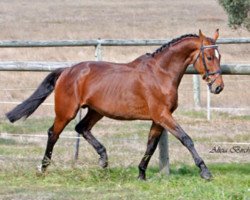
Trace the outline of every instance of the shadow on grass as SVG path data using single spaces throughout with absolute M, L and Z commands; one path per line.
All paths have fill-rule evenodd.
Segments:
M 235 173 L 242 174 L 246 174 L 250 175 L 250 163 L 232 163 L 228 164 L 220 163 L 216 163 L 218 164 L 213 164 L 209 165 L 209 169 L 210 167 L 211 171 L 218 172 L 222 174 L 228 174 Z
M 235 174 L 240 175 L 250 175 L 250 163 L 231 163 L 227 164 L 223 163 L 217 163 L 215 164 L 210 164 L 208 167 L 214 176 L 216 176 L 216 174 L 223 175 L 228 176 L 226 175 L 231 175 Z M 181 177 L 179 176 L 187 177 L 191 177 L 195 176 L 199 177 L 199 169 L 194 165 L 187 165 L 183 164 L 181 165 L 176 165 L 170 166 L 170 177 Z M 148 172 L 147 170 L 148 175 L 152 177 L 153 176 L 158 173 L 159 173 L 159 169 L 156 167 L 152 167 L 154 168 L 148 168 Z
M 112 181 L 127 182 L 132 181 L 137 179 L 138 173 L 138 168 L 133 166 L 134 167 L 118 167 L 103 169 L 98 168 L 78 169 L 66 171 L 56 170 L 51 173 L 56 176 L 61 173 L 64 173 L 61 175 L 66 176 L 76 176 L 82 181 L 100 182 L 105 181 Z M 219 175 L 222 176 L 246 175 L 250 175 L 250 163 L 242 164 L 234 163 L 229 164 L 212 164 L 208 166 L 213 175 L 216 177 Z M 170 174 L 169 178 L 173 179 L 188 178 L 195 178 L 200 179 L 199 170 L 195 165 L 189 165 L 182 164 L 180 165 L 172 165 L 171 167 Z M 166 178 L 166 176 L 159 173 L 159 167 L 149 167 L 147 171 L 147 180 L 153 180 L 157 179 L 161 180 Z
M 240 174 L 250 174 L 250 163 L 226 163 L 228 164 L 222 163 L 214 163 L 216 164 L 212 164 L 208 165 L 209 170 L 213 173 L 227 174 L 237 173 Z M 199 174 L 199 170 L 196 166 L 192 165 L 188 165 L 182 164 L 184 165 L 172 166 L 170 172 L 173 175 L 183 175 L 190 176 L 197 175 L 198 172 Z

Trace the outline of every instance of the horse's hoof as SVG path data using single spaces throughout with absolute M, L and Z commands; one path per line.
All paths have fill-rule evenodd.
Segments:
M 200 174 L 201 178 L 202 178 L 208 181 L 212 180 L 213 176 L 212 178 L 212 175 L 208 169 L 203 169 L 205 170 L 202 170 Z
M 43 165 L 39 165 L 37 166 L 36 175 L 39 176 L 45 176 L 46 169 L 41 166 Z
M 138 178 L 139 181 L 146 181 L 146 177 L 143 175 L 139 175 Z
M 108 165 L 108 161 L 105 159 L 100 158 L 99 161 L 99 166 L 103 167 L 101 168 L 106 168 Z

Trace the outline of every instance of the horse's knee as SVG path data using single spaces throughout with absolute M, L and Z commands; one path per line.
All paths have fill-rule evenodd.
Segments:
M 97 148 L 97 153 L 100 155 L 106 155 L 106 149 L 103 145 L 99 145 Z

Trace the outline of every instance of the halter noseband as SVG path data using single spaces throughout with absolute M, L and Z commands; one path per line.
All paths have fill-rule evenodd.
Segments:
M 210 75 L 221 74 L 222 74 L 222 73 L 221 69 L 216 70 L 218 71 L 210 72 L 208 68 L 205 60 L 205 56 L 204 49 L 212 48 L 216 50 L 218 52 L 219 58 L 219 62 L 221 57 L 221 56 L 218 49 L 218 45 L 209 45 L 205 46 L 202 44 L 200 48 L 200 51 L 198 55 L 193 64 L 194 66 L 197 61 L 201 53 L 202 55 L 202 59 L 203 65 L 205 69 L 205 73 L 203 77 L 203 79 L 207 79 Z M 213 81 L 208 84 L 211 85 L 212 85 L 216 79 L 213 80 Z

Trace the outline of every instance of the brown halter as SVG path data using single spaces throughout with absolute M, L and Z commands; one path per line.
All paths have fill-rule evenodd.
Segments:
M 210 72 L 208 68 L 205 60 L 205 56 L 204 49 L 212 48 L 216 50 L 218 52 L 219 58 L 219 62 L 221 57 L 221 56 L 218 49 L 218 45 L 210 45 L 204 46 L 202 43 L 199 54 L 198 55 L 193 64 L 194 66 L 197 61 L 201 53 L 202 55 L 202 59 L 203 65 L 205 69 L 205 73 L 203 77 L 203 79 L 208 79 L 210 75 L 221 74 L 222 74 L 222 70 L 220 69 L 216 70 L 218 71 Z M 207 84 L 209 85 L 210 86 L 215 82 L 216 78 Z

